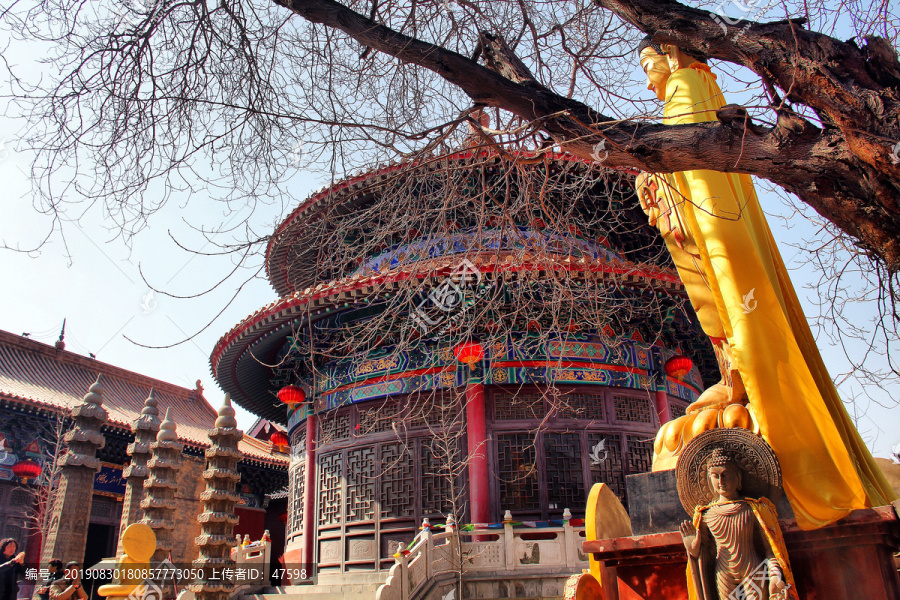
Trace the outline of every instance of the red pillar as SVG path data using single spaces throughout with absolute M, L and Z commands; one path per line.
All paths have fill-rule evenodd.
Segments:
M 469 487 L 471 519 L 473 523 L 490 523 L 490 502 L 486 415 L 483 383 L 477 381 L 468 383 L 466 390 L 466 405 L 467 427 Z
M 668 400 L 668 395 L 666 390 L 657 390 L 655 393 L 655 401 L 656 409 L 659 419 L 660 426 L 672 419 L 670 406 Z
M 316 446 L 317 418 L 314 412 L 309 412 L 306 421 L 306 461 L 303 502 L 302 563 L 301 567 L 293 564 L 292 568 L 306 568 L 308 573 L 314 564 L 314 552 L 316 536 L 317 515 L 315 509 L 316 473 Z

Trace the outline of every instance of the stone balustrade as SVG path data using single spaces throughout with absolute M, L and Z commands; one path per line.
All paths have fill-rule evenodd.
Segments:
M 376 600 L 426 600 L 434 598 L 461 597 L 450 593 L 452 589 L 476 581 L 515 581 L 518 576 L 543 576 L 555 581 L 588 567 L 588 557 L 581 552 L 581 546 L 584 541 L 584 527 L 572 527 L 567 519 L 562 526 L 538 528 L 515 527 L 507 522 L 502 529 L 481 529 L 473 531 L 459 531 L 453 524 L 452 519 L 448 519 L 448 526 L 442 533 L 435 533 L 424 523 L 425 528 L 418 534 L 410 548 L 398 553 L 396 564 L 390 569 L 387 581 L 376 591 Z

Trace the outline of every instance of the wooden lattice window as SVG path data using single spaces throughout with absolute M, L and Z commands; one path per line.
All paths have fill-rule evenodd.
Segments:
M 430 393 L 408 397 L 408 402 L 403 411 L 403 418 L 406 428 L 428 427 L 431 431 L 442 428 L 444 413 L 442 404 L 452 405 L 451 398 L 445 398 L 439 393 Z
M 648 440 L 645 436 L 627 435 L 627 454 L 628 470 L 629 474 L 641 473 L 650 471 L 652 466 L 653 446 L 653 439 Z
M 687 406 L 682 404 L 676 403 L 670 403 L 670 411 L 672 419 L 678 418 L 685 415 Z
M 557 401 L 558 405 L 558 415 L 561 418 L 588 419 L 598 421 L 604 420 L 604 399 L 603 394 L 577 393 L 561 395 Z
M 543 413 L 543 396 L 538 393 L 521 393 L 514 395 L 502 393 L 497 393 L 493 395 L 494 411 L 494 418 L 497 420 L 526 420 L 539 418 Z
M 381 445 L 381 466 L 380 470 L 381 484 L 381 491 L 380 498 L 382 518 L 390 518 L 413 517 L 418 499 L 415 489 L 415 475 L 413 455 L 408 449 L 406 445 L 397 443 Z
M 420 448 L 421 479 L 422 495 L 421 499 L 423 516 L 443 516 L 452 510 L 453 492 L 459 493 L 459 485 L 454 486 L 452 479 L 461 458 L 459 454 L 455 439 L 437 439 L 423 439 Z
M 396 402 L 388 401 L 377 405 L 358 409 L 358 419 L 359 427 L 357 431 L 358 435 L 365 435 L 373 433 L 379 433 L 391 430 L 393 424 L 397 417 L 398 409 Z
M 289 488 L 290 492 L 288 496 L 288 517 L 287 530 L 289 535 L 300 533 L 303 527 L 303 501 L 305 485 L 305 459 L 300 462 L 292 466 L 289 472 Z
M 615 395 L 614 400 L 615 414 L 616 420 L 621 421 L 645 423 L 652 424 L 653 420 L 649 398 L 631 396 Z
M 534 436 L 526 433 L 497 434 L 498 458 L 499 467 L 497 475 L 500 481 L 500 490 L 501 510 L 540 510 L 540 504 Z
M 544 436 L 544 455 L 548 505 L 548 509 L 552 511 L 567 508 L 574 510 L 583 510 L 586 502 L 582 461 L 582 447 L 581 436 L 575 433 L 547 432 Z
M 321 440 L 323 444 L 327 444 L 350 437 L 350 418 L 349 411 L 334 411 L 329 415 L 323 415 L 320 422 L 320 430 Z
M 30 507 L 34 500 L 34 495 L 30 490 L 16 489 L 10 493 L 9 505 L 13 507 Z
M 617 497 L 624 502 L 625 498 L 625 480 L 621 449 L 621 436 L 617 434 L 596 433 L 592 432 L 587 434 L 588 452 L 590 467 L 591 483 L 606 483 Z
M 347 522 L 369 521 L 375 519 L 375 495 L 376 459 L 374 446 L 351 449 L 347 452 L 346 469 Z
M 326 526 L 340 524 L 342 516 L 342 492 L 341 488 L 342 470 L 342 456 L 341 452 L 320 456 L 318 460 L 318 484 L 319 492 L 318 496 L 319 516 L 318 522 L 320 526 Z

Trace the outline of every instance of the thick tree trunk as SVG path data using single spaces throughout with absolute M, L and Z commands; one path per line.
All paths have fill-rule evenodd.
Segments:
M 605 166 L 665 172 L 701 169 L 747 173 L 769 180 L 797 196 L 858 241 L 860 247 L 893 272 L 900 271 L 900 166 L 891 161 L 892 140 L 900 140 L 900 102 L 898 98 L 900 66 L 888 47 L 876 40 L 863 49 L 801 28 L 794 22 L 749 25 L 740 36 L 725 37 L 719 25 L 706 13 L 669 0 L 596 0 L 639 28 L 694 53 L 719 58 L 747 66 L 785 91 L 787 101 L 805 104 L 816 110 L 826 127 L 822 129 L 781 108 L 776 128 L 759 128 L 748 122 L 739 108 L 727 107 L 720 112 L 720 123 L 671 126 L 641 122 L 624 123 L 598 113 L 579 102 L 556 93 L 537 82 L 519 60 L 499 60 L 504 45 L 482 34 L 481 49 L 496 70 L 489 69 L 462 55 L 407 36 L 383 26 L 333 0 L 275 0 L 303 18 L 342 31 L 363 45 L 431 70 L 459 88 L 477 104 L 498 107 L 537 123 L 571 154 L 591 160 L 594 146 L 605 139 Z

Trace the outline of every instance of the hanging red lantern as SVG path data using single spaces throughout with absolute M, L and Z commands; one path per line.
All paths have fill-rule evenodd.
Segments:
M 279 400 L 284 403 L 292 406 L 303 403 L 307 397 L 305 391 L 302 387 L 295 385 L 289 385 L 282 388 L 278 393 Z
M 279 514 L 278 518 L 279 520 L 282 524 L 286 524 L 287 523 L 288 515 L 286 511 L 284 511 Z
M 454 353 L 458 361 L 467 364 L 471 367 L 483 359 L 484 355 L 484 350 L 480 343 L 471 341 L 458 344 L 454 349 Z
M 25 459 L 17 462 L 12 468 L 13 474 L 27 484 L 29 480 L 39 477 L 42 471 L 41 466 L 36 462 L 30 459 Z
M 281 449 L 286 448 L 289 444 L 288 438 L 285 433 L 277 430 L 271 434 L 269 440 L 276 448 Z
M 680 379 L 684 377 L 693 367 L 691 359 L 683 355 L 675 355 L 667 360 L 664 367 L 667 374 L 672 377 Z

